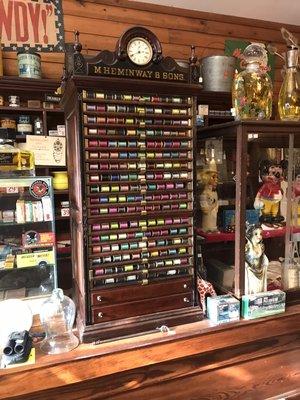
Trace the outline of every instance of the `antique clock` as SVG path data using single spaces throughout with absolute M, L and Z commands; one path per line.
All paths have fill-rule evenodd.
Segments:
M 64 82 L 63 100 L 68 136 L 68 144 L 73 273 L 75 298 L 77 306 L 77 324 L 81 339 L 85 341 L 99 341 L 156 330 L 164 325 L 173 326 L 201 319 L 202 313 L 198 305 L 194 256 L 193 216 L 194 212 L 194 167 L 193 146 L 195 125 L 196 97 L 199 90 L 196 59 L 192 50 L 189 68 L 180 67 L 172 57 L 163 57 L 159 40 L 150 30 L 140 27 L 133 27 L 125 32 L 117 42 L 115 51 L 104 50 L 93 58 L 82 56 L 78 33 L 73 52 L 68 58 L 68 77 Z
M 128 42 L 127 49 L 128 58 L 135 64 L 138 65 L 146 65 L 151 61 L 153 56 L 153 52 L 151 44 L 145 39 L 141 37 L 137 37 L 133 38 Z
M 118 57 L 122 60 L 126 60 L 127 57 L 132 63 L 140 66 L 144 66 L 148 64 L 152 61 L 155 62 L 160 62 L 162 55 L 162 50 L 161 45 L 159 41 L 155 35 L 149 30 L 145 28 L 141 27 L 133 27 L 125 32 L 120 38 L 117 44 L 117 51 Z

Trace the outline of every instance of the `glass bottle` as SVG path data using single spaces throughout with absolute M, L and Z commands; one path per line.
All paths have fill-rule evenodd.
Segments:
M 279 115 L 281 120 L 294 121 L 300 121 L 300 72 L 298 68 L 298 56 L 299 52 L 297 47 L 291 45 L 289 49 L 286 53 L 286 66 L 284 76 L 279 95 L 278 103 L 278 107 Z
M 6 134 L 1 132 L 0 135 L 0 172 L 1 176 L 35 176 L 35 170 L 34 155 L 32 151 L 16 148 L 13 138 L 8 138 Z
M 232 92 L 232 100 L 235 111 L 235 120 L 242 120 L 246 119 L 257 120 L 270 119 L 272 112 L 272 97 L 273 93 L 272 86 L 272 82 L 267 72 L 267 53 L 263 44 L 253 43 L 245 48 L 242 58 L 242 63 L 245 69 L 236 75 L 233 81 Z
M 74 334 L 72 330 L 75 317 L 75 304 L 70 298 L 64 295 L 63 290 L 58 288 L 53 290 L 51 297 L 42 304 L 40 312 L 40 319 L 45 331 L 46 335 L 40 346 L 42 351 L 47 354 L 58 354 L 70 351 L 78 346 L 79 340 Z
M 34 134 L 37 135 L 43 135 L 43 123 L 41 118 L 40 117 L 36 117 L 34 120 Z

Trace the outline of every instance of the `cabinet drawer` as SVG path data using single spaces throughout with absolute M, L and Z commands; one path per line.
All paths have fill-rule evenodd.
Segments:
M 136 301 L 108 306 L 96 307 L 92 307 L 92 323 L 98 323 L 137 316 L 159 312 L 188 307 L 192 306 L 193 296 L 192 292 L 185 293 L 167 296 L 159 297 L 141 301 Z
M 193 289 L 193 277 L 185 277 L 183 278 L 175 279 L 160 283 L 155 283 L 143 286 L 130 286 L 119 288 L 107 289 L 93 290 L 91 296 L 91 302 L 92 306 L 101 305 L 109 305 L 150 298 L 161 296 L 188 292 Z

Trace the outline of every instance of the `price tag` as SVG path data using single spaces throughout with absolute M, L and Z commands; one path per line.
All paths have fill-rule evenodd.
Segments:
M 6 193 L 12 193 L 14 194 L 19 192 L 19 188 L 17 187 L 7 187 L 6 189 Z
M 62 208 L 61 211 L 61 216 L 65 217 L 69 217 L 70 215 L 70 209 L 68 208 Z

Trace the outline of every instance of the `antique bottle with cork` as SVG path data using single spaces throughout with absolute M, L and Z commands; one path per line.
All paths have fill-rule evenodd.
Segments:
M 284 28 L 281 28 L 281 33 L 287 44 L 288 48 L 284 56 L 277 53 L 276 54 L 283 58 L 285 62 L 283 83 L 282 83 L 279 95 L 278 106 L 279 115 L 281 120 L 296 121 L 300 121 L 300 82 L 299 59 L 299 52 L 297 40 L 291 33 Z
M 253 43 L 246 47 L 241 58 L 242 58 L 241 64 L 245 69 L 236 75 L 233 81 L 232 92 L 232 101 L 235 112 L 235 118 L 238 120 L 242 120 L 246 119 L 257 120 L 270 119 L 272 111 L 272 96 L 273 92 L 272 87 L 272 82 L 267 72 L 267 53 L 263 44 L 257 43 Z

